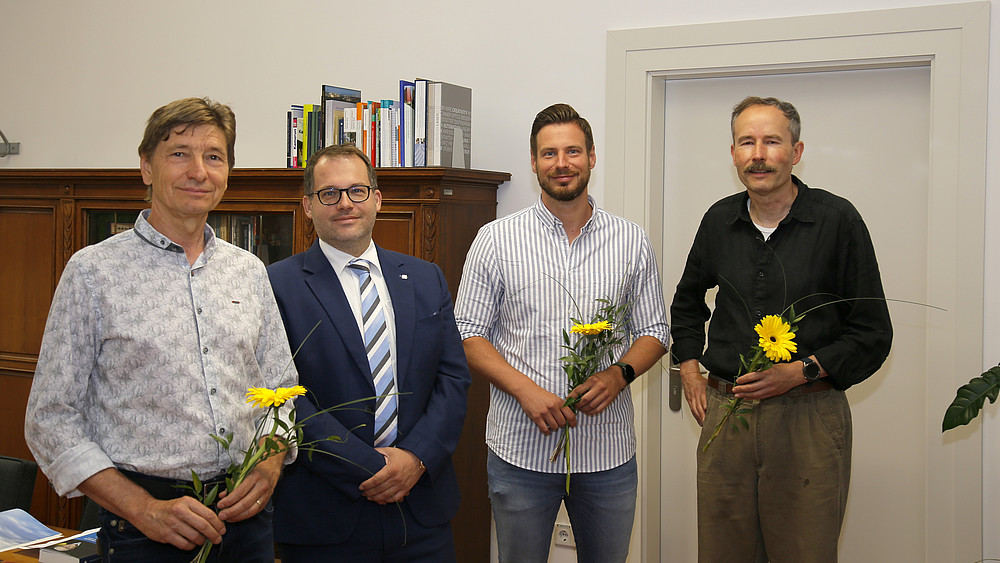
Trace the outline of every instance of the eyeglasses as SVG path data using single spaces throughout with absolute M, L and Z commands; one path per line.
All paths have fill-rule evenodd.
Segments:
M 369 198 L 371 191 L 370 186 L 364 185 L 357 185 L 346 188 L 327 188 L 313 192 L 311 195 L 316 195 L 322 205 L 335 205 L 339 203 L 343 194 L 346 193 L 351 202 L 357 203 L 361 203 L 365 201 Z

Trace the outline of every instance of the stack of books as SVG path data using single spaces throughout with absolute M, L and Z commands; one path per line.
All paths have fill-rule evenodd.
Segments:
M 444 82 L 417 79 L 412 81 L 400 80 L 398 98 L 363 101 L 361 90 L 323 85 L 319 104 L 292 105 L 287 112 L 287 167 L 305 167 L 311 155 L 328 145 L 353 144 L 366 153 L 375 167 L 404 167 L 443 166 L 469 169 L 471 165 L 472 89 Z

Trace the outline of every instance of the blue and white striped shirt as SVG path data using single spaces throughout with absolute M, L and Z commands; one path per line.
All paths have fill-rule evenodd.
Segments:
M 559 360 L 564 354 L 562 332 L 572 327 L 571 316 L 589 323 L 599 306 L 597 298 L 614 299 L 620 292 L 632 304 L 628 343 L 614 354 L 618 359 L 638 336 L 653 336 L 666 348 L 669 337 L 659 273 L 648 237 L 638 225 L 599 209 L 592 198 L 588 198 L 594 213 L 571 244 L 561 222 L 539 201 L 531 207 L 482 226 L 468 254 L 456 302 L 456 320 L 462 339 L 479 336 L 489 340 L 509 364 L 550 392 L 565 397 L 570 390 Z M 565 460 L 548 461 L 562 432 L 543 435 L 512 396 L 491 386 L 491 402 L 485 438 L 489 448 L 505 461 L 521 468 L 547 473 L 565 472 Z M 623 464 L 634 455 L 636 446 L 631 395 L 627 386 L 604 412 L 596 416 L 578 415 L 578 425 L 570 431 L 573 472 L 600 472 Z

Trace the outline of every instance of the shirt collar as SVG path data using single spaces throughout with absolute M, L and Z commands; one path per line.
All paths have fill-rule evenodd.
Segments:
M 350 262 L 358 258 L 363 259 L 369 262 L 374 270 L 381 274 L 381 269 L 378 257 L 377 248 L 372 240 L 366 249 L 360 256 L 356 257 L 338 249 L 320 239 L 319 246 L 335 271 L 338 275 L 343 272 Z
M 810 188 L 793 174 L 791 178 L 797 187 L 797 195 L 788 213 L 781 223 L 794 219 L 801 222 L 815 222 L 815 214 L 811 202 Z M 735 198 L 735 206 L 732 210 L 728 223 L 732 224 L 739 220 L 743 220 L 748 222 L 752 222 L 749 214 L 747 201 L 749 197 L 748 191 L 743 191 L 740 197 Z
M 134 232 L 144 241 L 158 248 L 171 252 L 184 253 L 183 247 L 174 242 L 165 235 L 156 230 L 148 221 L 148 216 L 151 209 L 146 209 L 141 211 L 133 227 Z M 206 224 L 204 227 L 205 247 L 202 254 L 206 259 L 212 255 L 216 247 L 216 236 L 213 229 Z
M 536 217 L 547 227 L 553 230 L 562 230 L 563 226 L 562 221 L 551 212 L 544 204 L 540 194 L 538 199 L 533 207 Z M 599 209 L 593 197 L 588 194 L 587 200 L 593 210 L 590 217 L 581 229 L 581 233 L 587 232 L 594 226 Z

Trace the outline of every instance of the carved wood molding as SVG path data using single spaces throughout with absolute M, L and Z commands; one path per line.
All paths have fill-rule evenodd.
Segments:
M 422 206 L 423 214 L 423 230 L 422 234 L 423 244 L 423 259 L 430 262 L 436 262 L 437 254 L 437 233 L 438 219 L 437 206 L 427 205 Z
M 74 252 L 74 247 L 73 236 L 75 220 L 75 201 L 72 199 L 61 199 L 60 203 L 62 214 L 63 223 L 62 234 L 62 247 L 63 251 L 62 262 L 59 268 L 61 272 L 61 266 L 66 264 Z

